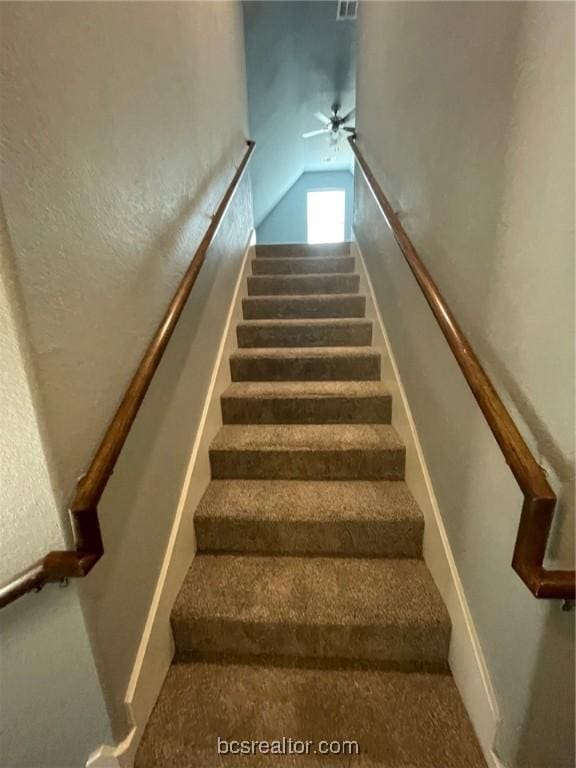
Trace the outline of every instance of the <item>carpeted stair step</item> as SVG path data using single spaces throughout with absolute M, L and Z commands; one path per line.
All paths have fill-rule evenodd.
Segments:
M 372 342 L 372 322 L 361 319 L 345 319 L 268 320 L 246 321 L 237 325 L 237 337 L 239 348 L 259 347 L 359 346 L 369 346 Z
M 194 519 L 198 551 L 253 554 L 314 555 L 327 555 L 347 557 L 399 557 L 420 558 L 422 553 L 423 517 L 405 483 L 401 481 L 321 481 L 273 480 L 213 480 L 209 485 L 195 513 Z
M 391 411 L 391 395 L 380 381 L 298 381 L 233 382 L 223 394 L 221 399 L 223 422 L 227 424 L 285 424 L 390 423 Z
M 257 258 L 292 258 L 311 257 L 311 258 L 349 255 L 351 248 L 351 242 L 342 242 L 344 243 L 310 245 L 306 243 L 272 244 L 268 244 L 256 245 L 255 252 Z
M 354 256 L 325 256 L 323 257 L 297 258 L 257 258 L 251 261 L 252 275 L 276 275 L 309 274 L 354 273 L 355 261 Z
M 232 381 L 323 381 L 330 380 L 351 381 L 380 381 L 380 352 L 372 347 L 298 347 L 287 348 L 239 349 L 230 355 L 230 366 Z
M 405 449 L 396 432 L 391 426 L 363 424 L 359 425 L 223 425 L 210 445 L 210 459 L 213 478 L 346 480 L 351 479 L 403 479 L 404 469 Z
M 408 667 L 424 665 L 441 669 L 446 666 L 450 633 L 449 617 L 434 583 L 423 561 L 414 559 L 377 559 L 314 557 L 273 557 L 201 554 L 195 557 L 173 608 L 172 625 L 178 659 L 204 653 L 221 653 L 357 660 L 385 662 Z
M 245 320 L 258 319 L 326 318 L 364 318 L 366 308 L 366 297 L 358 294 L 324 294 L 326 295 L 245 297 L 242 301 L 243 315 Z
M 359 288 L 359 274 L 342 274 L 283 275 L 253 275 L 247 277 L 248 296 L 296 295 L 358 293 Z
M 477 740 L 452 678 L 446 674 L 405 673 L 366 669 L 287 667 L 277 665 L 200 662 L 194 664 L 178 663 L 171 667 L 137 752 L 134 768 L 220 768 L 227 765 L 245 768 L 325 768 L 335 766 L 350 768 L 486 768 Z M 310 741 L 310 754 L 267 754 L 257 748 L 253 755 L 234 756 L 218 754 L 217 737 L 226 740 L 260 740 L 289 748 L 288 738 L 293 749 Z M 359 744 L 359 756 L 316 754 L 321 741 L 353 741 Z M 349 753 L 354 746 L 342 748 Z

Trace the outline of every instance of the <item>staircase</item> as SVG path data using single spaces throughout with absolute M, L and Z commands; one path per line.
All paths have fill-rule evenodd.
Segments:
M 380 380 L 380 353 L 371 346 L 372 332 L 349 244 L 330 246 L 257 246 L 237 334 L 239 348 L 230 358 L 232 383 L 222 396 L 223 425 L 210 447 L 212 480 L 194 516 L 198 551 L 171 614 L 177 654 L 135 758 L 137 768 L 209 768 L 222 765 L 253 766 L 383 766 L 387 768 L 478 768 L 485 764 L 447 666 L 450 626 L 447 612 L 422 558 L 423 518 L 404 481 L 405 449 L 390 423 L 392 399 Z M 228 740 L 313 740 L 311 754 L 230 756 L 217 753 L 217 737 Z M 320 740 L 356 740 L 360 756 L 313 754 Z

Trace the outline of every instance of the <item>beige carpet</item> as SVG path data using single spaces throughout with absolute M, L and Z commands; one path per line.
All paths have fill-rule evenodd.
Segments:
M 230 765 L 260 768 L 267 766 L 354 766 L 388 768 L 484 768 L 485 764 L 452 679 L 447 675 L 388 672 L 368 670 L 327 670 L 253 666 L 216 663 L 175 664 L 170 672 L 138 753 L 136 768 L 209 768 Z M 287 738 L 306 740 L 357 740 L 360 756 L 234 756 L 217 754 L 217 737 L 229 740 L 255 739 L 268 740 Z
M 195 515 L 198 551 L 171 614 L 177 656 L 142 740 L 135 768 L 211 768 L 215 766 L 352 766 L 390 768 L 481 768 L 485 764 L 447 665 L 451 621 L 422 557 L 423 517 L 404 480 L 405 447 L 391 424 L 392 398 L 380 380 L 381 352 L 372 347 L 372 324 L 364 318 L 366 303 L 348 246 L 258 246 L 237 335 L 240 348 L 230 358 L 232 383 L 222 395 L 223 425 L 210 446 L 212 481 Z M 242 741 L 252 754 L 218 754 L 218 739 Z M 320 754 L 323 741 L 336 742 L 355 741 L 341 754 Z

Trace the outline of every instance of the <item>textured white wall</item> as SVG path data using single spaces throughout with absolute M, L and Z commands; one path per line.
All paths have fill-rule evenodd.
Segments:
M 15 255 L 15 268 L 37 383 L 36 407 L 43 426 L 44 451 L 56 502 L 63 515 L 77 478 L 85 470 L 133 371 L 244 152 L 247 123 L 242 16 L 239 2 L 90 3 L 2 3 L 2 79 L 3 201 Z M 126 449 L 100 507 L 106 554 L 80 591 L 94 653 L 117 738 L 126 734 L 121 704 L 157 576 L 242 255 L 252 224 L 249 181 L 243 182 L 192 295 L 180 327 L 144 405 Z
M 3 179 L 4 206 L 13 241 L 34 356 L 39 360 L 39 385 L 45 402 L 47 426 L 54 444 L 53 481 L 61 494 L 67 496 L 102 434 L 107 419 L 151 335 L 241 155 L 246 129 L 244 70 L 238 7 L 233 3 L 92 3 L 2 4 L 4 78 L 2 83 Z
M 30 595 L 3 609 L 0 648 L 0 709 L 2 716 L 0 735 L 0 763 L 11 768 L 29 768 L 42 765 L 65 768 L 76 768 L 83 763 L 88 752 L 109 738 L 109 723 L 76 590 L 52 588 L 39 595 Z M 0 582 L 4 582 L 33 561 L 42 557 L 48 549 L 65 549 L 66 545 L 46 466 L 46 461 L 34 404 L 34 376 L 22 326 L 23 320 L 13 266 L 12 252 L 3 212 L 0 206 L 0 409 L 2 413 L 0 447 L 0 538 L 2 545 L 0 564 Z
M 574 228 L 574 5 L 567 3 L 389 3 L 361 3 L 357 94 L 359 143 L 379 180 L 401 212 L 408 231 L 539 460 L 546 466 L 561 501 L 549 555 L 563 566 L 573 568 L 574 492 Z M 358 173 L 356 185 L 355 224 L 414 415 L 450 541 L 498 699 L 502 721 L 495 747 L 506 765 L 525 768 L 568 768 L 574 764 L 574 617 L 561 611 L 558 603 L 536 602 L 510 568 L 522 498 L 410 273 Z

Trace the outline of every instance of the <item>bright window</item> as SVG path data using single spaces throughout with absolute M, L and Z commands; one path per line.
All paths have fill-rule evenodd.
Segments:
M 309 191 L 307 195 L 307 240 L 309 244 L 344 242 L 345 224 L 345 190 L 341 189 L 331 190 Z

